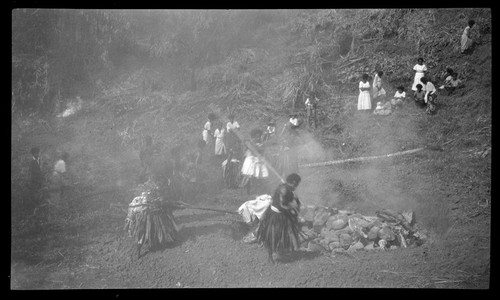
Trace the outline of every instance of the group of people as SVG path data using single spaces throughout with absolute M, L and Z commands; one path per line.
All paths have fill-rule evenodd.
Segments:
M 370 77 L 367 73 L 363 74 L 359 86 L 359 92 L 357 109 L 361 111 L 373 111 L 373 114 L 380 115 L 389 115 L 395 110 L 403 106 L 407 98 L 404 86 L 398 86 L 395 94 L 389 101 L 386 97 L 386 93 L 382 83 L 383 71 L 379 71 L 375 73 L 372 84 L 370 85 Z M 426 75 L 428 69 L 424 62 L 424 58 L 418 58 L 417 63 L 412 69 L 415 71 L 414 80 L 411 88 L 414 101 L 417 107 L 425 108 L 427 114 L 434 114 L 436 110 L 437 91 L 435 86 L 430 77 Z M 451 69 L 447 69 L 447 76 L 444 83 L 439 89 L 446 89 L 447 95 L 451 95 L 456 89 L 463 86 L 462 82 L 458 77 L 458 73 Z M 474 41 L 470 33 L 475 24 L 474 20 L 470 20 L 462 35 L 461 42 L 461 54 L 469 54 L 473 51 Z

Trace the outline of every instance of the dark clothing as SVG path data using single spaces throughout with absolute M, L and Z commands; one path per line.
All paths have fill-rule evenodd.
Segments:
M 272 253 L 286 250 L 293 251 L 299 249 L 299 236 L 301 233 L 300 225 L 298 219 L 298 214 L 301 204 L 290 186 L 286 184 L 280 184 L 275 191 L 272 200 L 271 204 L 264 214 L 257 231 L 257 242 L 263 243 L 268 252 L 270 261 L 272 261 Z
M 41 170 L 39 158 L 37 159 L 33 158 L 30 163 L 29 167 L 30 173 L 30 186 L 34 189 L 39 189 L 42 187 L 43 179 L 43 175 Z

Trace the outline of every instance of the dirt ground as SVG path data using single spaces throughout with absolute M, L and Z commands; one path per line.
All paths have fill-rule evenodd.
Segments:
M 481 157 L 462 150 L 438 151 L 426 149 L 413 154 L 364 162 L 341 164 L 325 167 L 301 168 L 300 173 L 304 180 L 296 191 L 304 204 L 319 204 L 344 209 L 352 209 L 366 215 L 375 215 L 376 210 L 383 208 L 396 210 L 411 209 L 415 211 L 418 223 L 431 233 L 429 239 L 420 247 L 382 251 L 360 251 L 334 255 L 300 251 L 284 258 L 278 265 L 268 265 L 266 251 L 255 244 L 244 244 L 242 239 L 249 229 L 240 216 L 216 212 L 186 209 L 173 212 L 180 226 L 180 240 L 176 243 L 148 253 L 138 260 L 135 256 L 135 244 L 123 230 L 126 212 L 108 205 L 112 202 L 126 204 L 131 201 L 119 193 L 98 195 L 69 211 L 54 211 L 52 218 L 40 225 L 13 225 L 11 245 L 11 289 L 73 289 L 271 287 L 441 288 L 486 289 L 490 287 L 490 226 L 491 222 L 490 189 L 491 156 Z M 418 146 L 417 121 L 427 115 L 412 106 L 407 106 L 405 115 L 384 117 L 362 114 L 356 114 L 353 120 L 361 131 L 371 130 L 375 142 L 366 147 L 365 156 L 396 152 Z M 244 201 L 254 199 L 243 191 L 215 188 L 210 192 L 191 201 L 204 206 L 236 210 Z M 404 117 L 415 113 L 413 118 Z

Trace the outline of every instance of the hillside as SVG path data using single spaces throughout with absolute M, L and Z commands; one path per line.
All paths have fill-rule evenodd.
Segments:
M 294 17 L 262 15 L 259 22 L 244 21 L 252 30 L 238 32 L 245 37 L 240 47 L 223 49 L 227 55 L 214 59 L 196 72 L 196 89 L 186 90 L 177 74 L 136 49 L 120 56 L 118 67 L 93 86 L 82 86 L 67 103 L 77 103 L 77 96 L 83 99 L 80 110 L 68 117 L 13 114 L 11 165 L 12 238 L 11 253 L 11 289 L 190 287 L 340 287 L 489 288 L 491 225 L 491 13 L 487 10 L 434 10 L 370 10 L 365 14 L 333 11 L 307 11 Z M 138 177 L 140 140 L 149 133 L 161 147 L 159 162 L 167 159 L 173 145 L 183 145 L 188 149 L 199 137 L 209 109 L 234 113 L 245 135 L 254 127 L 263 127 L 271 117 L 277 122 L 279 131 L 287 120 L 289 111 L 297 111 L 304 118 L 302 94 L 314 88 L 320 97 L 319 127 L 314 130 L 302 128 L 301 163 L 317 162 L 388 154 L 423 147 L 421 152 L 389 158 L 311 168 L 303 167 L 299 170 L 303 180 L 297 192 L 305 205 L 322 205 L 372 215 L 379 209 L 413 210 L 420 225 L 430 233 L 424 245 L 413 248 L 371 252 L 361 251 L 338 256 L 302 251 L 293 260 L 274 266 L 266 265 L 266 251 L 254 244 L 241 242 L 248 229 L 238 216 L 186 209 L 176 212 L 182 235 L 180 243 L 150 253 L 139 260 L 131 259 L 134 244 L 121 229 L 126 213 L 118 207 L 130 203 Z M 396 86 L 403 85 L 409 91 L 413 78 L 412 67 L 419 56 L 425 57 L 431 79 L 439 86 L 444 80 L 444 70 L 451 67 L 460 74 L 466 86 L 450 97 L 440 92 L 438 114 L 430 116 L 409 102 L 388 117 L 356 112 L 358 78 L 362 74 L 383 70 L 386 93 L 393 96 Z M 48 219 L 38 223 L 26 217 L 20 205 L 26 175 L 27 154 L 32 144 L 43 148 L 43 167 L 47 172 L 61 150 L 69 151 L 73 187 L 70 193 L 70 208 L 55 208 Z M 207 190 L 188 199 L 190 203 L 233 210 L 251 197 L 242 190 L 222 189 L 219 169 L 209 161 L 205 163 L 206 170 L 213 175 L 206 179 Z M 468 18 L 475 18 L 479 28 L 478 44 L 471 55 L 460 55 L 458 49 L 461 32 Z M 273 181 L 261 190 L 268 193 L 274 185 Z M 424 30 L 412 31 L 417 22 Z M 144 90 L 146 79 L 154 84 Z M 98 193 L 111 187 L 112 193 Z

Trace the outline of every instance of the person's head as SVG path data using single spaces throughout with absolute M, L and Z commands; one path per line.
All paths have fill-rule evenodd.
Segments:
M 291 186 L 292 186 L 294 190 L 300 183 L 301 182 L 301 178 L 298 174 L 294 173 L 293 173 L 289 175 L 288 175 L 286 179 L 286 183 Z
M 446 71 L 447 74 L 452 75 L 453 75 L 454 71 L 453 69 L 449 68 L 447 68 Z
M 261 129 L 257 128 L 253 128 L 255 129 L 252 129 L 250 133 L 250 137 L 254 140 L 259 140 L 262 135 L 263 134 Z
M 378 71 L 377 74 L 380 78 L 383 76 L 384 72 L 382 71 Z
M 423 87 L 423 85 L 422 84 L 418 84 L 416 85 L 417 91 L 421 91 Z
M 216 119 L 216 115 L 213 113 L 209 113 L 208 116 L 208 120 L 212 122 Z
M 420 65 L 422 65 L 424 63 L 424 59 L 420 57 L 420 58 L 417 59 L 417 63 Z
M 427 84 L 428 80 L 426 77 L 422 77 L 420 80 L 423 84 Z
M 475 21 L 473 20 L 469 20 L 468 23 L 469 27 L 471 28 L 475 25 Z
M 275 125 L 276 125 L 274 121 L 269 121 L 268 124 L 269 127 L 275 127 Z
M 37 147 L 32 147 L 30 151 L 30 153 L 31 153 L 33 157 L 38 158 L 40 151 L 41 150 Z
M 235 118 L 234 114 L 229 114 L 228 118 L 231 123 L 235 122 L 234 121 L 234 117 Z
M 397 89 L 397 91 L 401 93 L 404 92 L 404 87 L 402 86 L 398 86 Z
M 368 73 L 367 75 L 366 73 L 362 75 L 362 81 L 364 82 L 368 81 L 368 77 L 369 79 Z
M 452 75 L 452 77 L 455 81 L 458 77 L 458 73 L 454 72 Z

